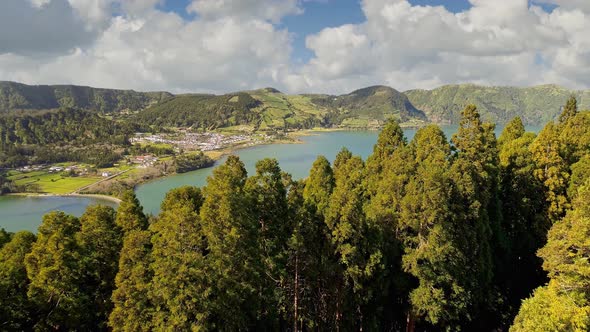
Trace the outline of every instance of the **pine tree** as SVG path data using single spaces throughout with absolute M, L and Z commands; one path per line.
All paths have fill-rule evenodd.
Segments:
M 154 313 L 152 321 L 154 330 L 197 330 L 205 328 L 207 322 L 206 301 L 206 286 L 204 264 L 205 245 L 201 228 L 199 212 L 203 199 L 199 188 L 185 186 L 170 191 L 162 204 L 162 210 L 158 218 L 149 226 L 152 234 L 152 269 L 154 274 L 150 287 L 150 293 L 153 304 L 157 309 Z
M 256 162 L 256 174 L 247 179 L 244 190 L 245 197 L 248 201 L 250 219 L 258 221 L 258 251 L 264 272 L 261 282 L 259 294 L 263 303 L 257 328 L 277 329 L 274 323 L 279 321 L 279 314 L 278 309 L 286 306 L 285 292 L 287 255 L 287 243 L 292 227 L 288 214 L 287 193 L 283 181 L 281 170 L 276 159 L 264 159 Z
M 502 273 L 504 294 L 507 298 L 509 317 L 515 315 L 521 300 L 526 297 L 545 280 L 545 274 L 541 268 L 541 261 L 536 255 L 537 250 L 546 242 L 546 234 L 551 224 L 545 212 L 546 208 L 543 184 L 534 175 L 535 167 L 530 147 L 536 136 L 531 133 L 525 133 L 520 118 L 515 118 L 504 130 L 499 140 L 501 142 L 499 154 L 500 170 L 500 181 L 503 221 L 509 246 L 509 257 L 508 262 L 503 271 L 496 271 L 496 275 Z M 515 127 L 519 128 L 517 132 L 511 131 Z M 517 125 L 513 126 L 516 121 Z
M 120 227 L 123 232 L 128 232 L 132 230 L 147 229 L 148 223 L 146 216 L 143 213 L 143 209 L 133 190 L 129 190 L 122 193 L 121 201 L 117 210 L 116 221 L 117 226 Z
M 562 124 L 566 123 L 568 120 L 576 116 L 578 110 L 576 97 L 573 95 L 568 98 L 568 99 L 565 106 L 563 108 L 562 112 L 559 117 L 559 123 Z
M 80 251 L 74 235 L 80 230 L 80 223 L 78 219 L 62 212 L 52 212 L 43 216 L 43 221 L 38 230 L 38 237 L 30 253 L 25 256 L 27 275 L 30 280 L 28 295 L 31 300 L 41 311 L 41 319 L 35 324 L 35 329 L 39 330 L 56 329 L 80 329 L 91 328 L 86 324 L 89 320 L 89 297 L 83 290 L 79 281 L 82 274 L 80 263 Z
M 534 174 L 545 186 L 546 202 L 548 203 L 547 214 L 552 223 L 562 218 L 569 206 L 567 191 L 569 176 L 568 166 L 561 153 L 563 150 L 563 144 L 559 137 L 559 128 L 550 122 L 544 128 L 539 134 L 536 139 L 530 146 L 531 153 L 536 166 Z
M 76 237 L 80 252 L 80 264 L 82 288 L 92 303 L 93 310 L 91 311 L 93 315 L 89 324 L 100 330 L 106 330 L 107 319 L 113 307 L 111 296 L 115 286 L 115 277 L 118 270 L 119 254 L 122 244 L 122 236 L 120 228 L 115 223 L 115 212 L 112 207 L 98 205 L 88 207 L 80 218 L 81 228 Z
M 214 170 L 212 176 L 208 178 L 207 185 L 203 190 L 205 199 L 200 212 L 203 232 L 207 242 L 207 249 L 206 264 L 209 287 L 209 298 L 208 305 L 211 311 L 209 318 L 212 329 L 236 330 L 252 327 L 256 321 L 260 306 L 257 294 L 258 289 L 257 284 L 261 277 L 257 239 L 256 235 L 259 225 L 257 220 L 252 219 L 248 213 L 247 204 L 244 194 L 244 187 L 247 175 L 243 164 L 237 156 L 229 156 L 225 163 Z
M 0 228 L 0 248 L 1 248 L 7 243 L 11 241 L 12 235 L 11 233 L 7 232 L 4 228 Z
M 455 205 L 452 212 L 456 215 L 455 222 L 456 230 L 462 234 L 463 241 L 460 249 L 469 259 L 466 265 L 471 274 L 469 284 L 465 285 L 466 293 L 473 298 L 464 300 L 472 305 L 471 311 L 481 310 L 488 298 L 492 276 L 492 251 L 490 242 L 493 235 L 487 208 L 494 196 L 494 179 L 488 163 L 494 158 L 490 155 L 494 151 L 486 151 L 486 147 L 490 146 L 486 132 L 476 108 L 474 105 L 469 105 L 463 110 L 458 132 L 452 137 L 452 142 L 457 151 L 451 167 L 450 174 L 455 189 L 453 201 Z
M 379 243 L 373 243 L 373 231 L 366 220 L 363 209 L 365 193 L 363 185 L 365 174 L 363 161 L 360 157 L 352 156 L 348 150 L 344 149 L 336 157 L 334 172 L 336 183 L 326 215 L 326 223 L 331 231 L 331 241 L 340 264 L 342 273 L 341 280 L 335 281 L 339 284 L 338 304 L 336 324 L 340 326 L 355 326 L 362 329 L 371 312 L 366 312 L 363 307 L 372 300 L 371 280 L 383 269 L 383 255 L 379 248 Z M 344 301 L 345 297 L 349 297 L 349 304 Z M 341 319 L 346 317 L 347 321 Z
M 590 232 L 590 179 L 580 188 L 573 205 L 573 210 L 568 212 L 564 219 L 555 223 L 549 232 L 547 244 L 539 251 L 539 255 L 544 261 L 543 267 L 549 274 L 551 280 L 548 285 L 538 288 L 532 297 L 524 301 L 519 313 L 510 331 L 587 331 L 590 327 L 590 297 L 588 293 L 590 286 L 590 240 L 588 236 Z
M 311 323 L 319 329 L 334 329 L 336 325 L 335 321 L 337 316 L 338 296 L 338 285 L 334 282 L 339 276 L 339 264 L 331 242 L 331 232 L 325 221 L 325 215 L 329 207 L 331 197 L 335 184 L 333 170 L 328 160 L 323 156 L 319 156 L 314 163 L 306 180 L 303 190 L 303 208 L 299 210 L 302 218 L 309 214 L 309 226 L 315 228 L 317 232 L 314 237 L 306 237 L 305 241 L 315 241 L 316 247 L 315 252 L 313 253 L 317 266 L 313 280 L 312 303 L 314 303 L 314 318 Z M 296 233 L 292 243 L 295 248 L 303 246 L 297 242 L 300 235 Z M 304 223 L 305 219 L 298 219 L 297 223 Z
M 410 293 L 411 310 L 413 315 L 441 328 L 453 328 L 460 318 L 466 315 L 466 309 L 469 304 L 469 291 L 466 286 L 470 277 L 466 253 L 461 251 L 462 233 L 455 232 L 451 207 L 452 185 L 448 174 L 450 154 L 450 147 L 444 134 L 438 127 L 432 125 L 421 129 L 417 132 L 410 145 L 414 153 L 417 169 L 407 185 L 407 193 L 402 202 L 402 209 L 399 220 L 399 225 L 404 247 L 403 264 L 404 270 L 416 278 L 418 284 Z M 413 318 L 410 317 L 408 329 L 412 329 Z
M 112 300 L 114 307 L 109 317 L 109 326 L 115 331 L 148 331 L 152 330 L 151 320 L 154 309 L 148 295 L 153 274 L 150 266 L 151 262 L 151 233 L 147 230 L 148 222 L 137 199 L 132 191 L 124 193 L 122 201 L 117 212 L 116 223 L 123 231 L 123 242 L 118 261 L 118 272 L 115 278 L 116 289 L 113 291 Z
M 27 231 L 15 233 L 10 242 L 9 242 L 0 249 L 0 329 L 5 330 L 31 330 L 35 321 L 36 312 L 34 307 L 27 297 L 27 292 L 29 285 L 29 280 L 27 276 L 24 259 L 26 254 L 30 252 L 36 239 L 35 235 Z

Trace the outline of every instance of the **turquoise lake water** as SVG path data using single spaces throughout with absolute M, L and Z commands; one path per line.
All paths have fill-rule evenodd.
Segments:
M 337 153 L 344 147 L 348 148 L 353 154 L 358 155 L 365 159 L 371 154 L 378 135 L 378 131 L 344 131 L 320 133 L 310 136 L 300 137 L 304 144 L 275 144 L 259 146 L 238 150 L 235 154 L 239 156 L 244 163 L 250 175 L 254 172 L 256 161 L 265 158 L 276 158 L 279 162 L 282 170 L 291 174 L 296 179 L 306 177 L 311 166 L 318 155 L 324 155 L 328 160 L 333 161 Z M 43 215 L 51 210 L 60 210 L 77 216 L 81 215 L 87 206 L 93 204 L 102 204 L 114 206 L 114 203 L 96 198 L 64 197 L 0 197 L 0 226 L 9 231 L 29 230 L 35 231 L 40 223 Z M 146 213 L 157 214 L 159 210 L 159 206 L 167 191 L 180 186 L 187 185 L 202 186 L 206 184 L 206 179 L 212 172 L 214 168 L 208 168 L 187 173 L 169 176 L 141 185 L 136 188 L 137 195 L 143 206 Z M 449 138 L 456 130 L 457 126 L 447 126 L 442 129 Z M 408 140 L 412 139 L 417 129 L 404 129 L 405 134 Z M 528 129 L 536 132 L 540 128 L 533 127 Z M 222 158 L 217 164 L 223 163 L 226 158 Z M 497 133 L 502 129 L 498 128 Z

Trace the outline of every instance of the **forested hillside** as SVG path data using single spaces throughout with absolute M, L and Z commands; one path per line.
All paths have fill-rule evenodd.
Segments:
M 143 93 L 130 90 L 103 89 L 70 85 L 55 85 L 51 86 L 45 85 L 32 86 L 13 82 L 0 82 L 0 113 L 17 110 L 46 110 L 67 107 L 94 111 L 102 113 L 110 113 L 128 110 L 133 111 L 140 110 L 171 97 L 171 94 L 164 92 Z
M 255 173 L 248 175 L 241 160 L 233 155 L 213 171 L 204 188 L 187 186 L 171 190 L 162 203 L 160 215 L 147 218 L 132 191 L 126 193 L 117 211 L 105 206 L 90 206 L 80 219 L 58 212 L 47 213 L 37 233 L 0 234 L 0 325 L 9 330 L 186 331 L 192 330 L 355 331 L 587 331 L 590 327 L 590 242 L 590 112 L 578 112 L 575 99 L 568 100 L 557 122 L 549 122 L 538 135 L 526 132 L 520 118 L 513 118 L 497 139 L 492 123 L 483 122 L 474 104 L 463 108 L 457 133 L 449 140 L 435 124 L 420 128 L 409 143 L 397 122 L 389 121 L 380 134 L 371 156 L 365 161 L 344 148 L 332 163 L 319 155 L 306 179 L 295 182 L 273 158 L 258 161 Z
M 571 95 L 575 96 L 579 101 L 581 109 L 590 108 L 590 91 L 580 91 L 570 90 L 554 85 L 544 85 L 524 88 L 512 87 L 489 87 L 470 84 L 448 85 L 431 90 L 412 90 L 404 92 L 415 107 L 423 111 L 430 120 L 435 123 L 458 123 L 461 111 L 467 104 L 476 104 L 483 118 L 494 123 L 505 123 L 517 116 L 521 118 L 525 124 L 534 125 L 541 125 L 556 118 L 560 111 L 560 108 Z
M 411 90 L 402 93 L 390 87 L 376 86 L 360 89 L 344 95 L 329 95 L 313 94 L 289 95 L 272 88 L 238 92 L 221 95 L 201 94 L 183 94 L 175 96 L 166 92 L 154 92 L 146 93 L 127 90 L 114 90 L 65 85 L 59 86 L 31 86 L 10 82 L 0 82 L 0 113 L 8 113 L 20 110 L 41 110 L 68 107 L 117 116 L 126 111 L 137 113 L 131 120 L 157 130 L 162 127 L 192 127 L 206 130 L 236 126 L 249 130 L 283 130 L 319 127 L 370 128 L 382 127 L 387 119 L 394 119 L 405 125 L 422 125 L 429 122 L 440 124 L 459 123 L 461 111 L 469 104 L 477 104 L 483 120 L 504 124 L 517 115 L 527 125 L 541 125 L 555 118 L 560 112 L 560 108 L 571 95 L 576 96 L 582 109 L 590 107 L 590 91 L 568 90 L 552 84 L 525 88 L 509 87 L 489 87 L 470 84 L 458 85 L 448 85 L 432 90 Z
M 32 164 L 67 161 L 99 161 L 98 164 L 108 164 L 117 160 L 118 156 L 116 152 L 116 148 L 129 145 L 128 139 L 139 128 L 129 122 L 118 122 L 103 118 L 92 112 L 68 108 L 49 111 L 30 111 L 23 113 L 12 113 L 0 115 L 0 168 L 7 167 L 14 167 Z

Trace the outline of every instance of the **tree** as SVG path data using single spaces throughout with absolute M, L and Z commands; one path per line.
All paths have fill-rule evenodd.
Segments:
M 11 233 L 7 232 L 4 228 L 0 228 L 0 248 L 1 248 L 7 243 L 11 241 L 12 235 Z
M 567 196 L 567 191 L 569 176 L 568 166 L 561 153 L 563 150 L 563 145 L 559 137 L 559 128 L 550 122 L 543 129 L 539 134 L 534 142 L 530 146 L 531 153 L 536 166 L 534 173 L 536 177 L 544 184 L 545 188 L 546 200 L 548 204 L 547 213 L 551 221 L 554 222 L 562 218 L 565 212 L 569 207 L 569 202 Z
M 29 285 L 29 280 L 27 276 L 24 259 L 26 254 L 30 252 L 36 239 L 35 235 L 26 231 L 15 233 L 11 241 L 0 249 L 0 325 L 2 329 L 11 330 L 29 330 L 33 327 L 35 316 L 35 311 L 33 306 L 27 297 L 27 292 Z
M 124 238 L 119 261 L 119 271 L 116 276 L 115 281 L 116 288 L 112 297 L 114 307 L 109 317 L 109 326 L 115 331 L 124 331 L 128 332 L 141 331 L 149 331 L 153 330 L 152 321 L 152 316 L 155 308 L 148 295 L 151 286 L 150 284 L 153 274 L 150 267 L 151 259 L 151 234 L 148 230 L 134 229 L 126 233 Z
M 154 307 L 158 308 L 153 315 L 153 329 L 158 330 L 199 330 L 206 326 L 208 313 L 204 310 L 207 306 L 204 260 L 203 256 L 206 249 L 201 228 L 199 213 L 203 200 L 200 188 L 186 186 L 171 190 L 166 196 L 162 205 L 162 210 L 158 218 L 149 226 L 152 234 L 152 269 L 154 274 L 150 287 L 150 295 Z
M 403 200 L 399 221 L 399 226 L 404 247 L 403 268 L 416 279 L 416 287 L 410 292 L 411 313 L 408 329 L 412 329 L 413 316 L 439 327 L 448 329 L 454 327 L 458 320 L 465 315 L 469 300 L 467 285 L 470 278 L 466 253 L 461 251 L 462 233 L 454 231 L 453 216 L 451 207 L 452 191 L 452 184 L 448 174 L 450 154 L 450 147 L 443 132 L 437 126 L 429 126 L 420 129 L 410 144 L 415 156 L 416 169 L 407 186 L 407 193 Z
M 281 170 L 276 159 L 264 159 L 256 162 L 256 174 L 247 179 L 244 189 L 244 194 L 248 202 L 250 218 L 258 222 L 258 250 L 263 271 L 259 294 L 263 302 L 262 306 L 263 310 L 260 315 L 258 328 L 263 328 L 266 324 L 268 329 L 277 329 L 273 322 L 279 322 L 279 313 L 277 309 L 285 308 L 287 301 L 284 294 L 286 281 L 287 243 L 292 227 L 289 217 L 287 194 L 283 181 Z
M 590 181 L 580 188 L 573 205 L 573 210 L 569 211 L 563 220 L 555 223 L 549 232 L 547 244 L 539 251 L 539 255 L 544 261 L 543 267 L 548 273 L 551 280 L 548 285 L 538 288 L 532 297 L 524 301 L 519 313 L 510 331 L 587 331 L 590 327 L 590 298 L 588 292 L 590 285 L 590 240 L 587 235 L 590 231 Z
M 547 232 L 551 225 L 546 212 L 547 207 L 545 202 L 544 185 L 534 174 L 535 166 L 530 148 L 535 138 L 534 133 L 524 133 L 524 127 L 516 133 L 510 131 L 515 126 L 507 125 L 499 139 L 500 145 L 499 157 L 500 167 L 500 198 L 502 202 L 503 227 L 506 231 L 507 241 L 509 245 L 508 261 L 503 270 L 495 272 L 502 275 L 502 284 L 509 308 L 505 311 L 511 313 L 509 317 L 515 315 L 522 299 L 530 295 L 533 289 L 544 283 L 546 276 L 541 267 L 542 262 L 536 255 L 537 250 L 545 244 Z M 511 123 L 521 122 L 519 118 L 515 118 Z
M 115 210 L 107 206 L 97 205 L 88 207 L 80 219 L 81 229 L 76 235 L 76 240 L 78 244 L 80 253 L 80 267 L 82 288 L 91 303 L 93 308 L 90 312 L 93 316 L 88 324 L 96 329 L 106 330 L 107 319 L 113 307 L 111 296 L 115 286 L 115 277 L 118 270 L 119 254 L 121 250 L 122 242 L 121 229 L 115 224 Z
M 117 210 L 116 221 L 117 226 L 121 228 L 122 231 L 126 233 L 132 230 L 147 229 L 148 223 L 147 219 L 143 212 L 143 209 L 133 190 L 128 190 L 122 193 L 121 201 Z
M 80 221 L 75 217 L 59 212 L 52 212 L 43 216 L 43 221 L 38 230 L 38 237 L 30 252 L 25 257 L 25 265 L 30 283 L 28 291 L 29 298 L 41 312 L 41 318 L 34 327 L 39 330 L 54 329 L 72 329 L 91 328 L 86 324 L 89 320 L 89 307 L 90 299 L 83 289 L 80 280 L 82 274 L 80 263 L 81 255 L 75 236 L 80 229 Z
M 563 110 L 559 117 L 559 123 L 562 124 L 566 123 L 568 120 L 576 116 L 578 110 L 576 97 L 573 95 L 568 98 L 568 99 L 565 106 L 564 105 Z
M 480 115 L 474 105 L 468 105 L 462 112 L 462 116 L 457 133 L 452 137 L 452 143 L 457 151 L 450 170 L 450 175 L 455 189 L 453 196 L 456 231 L 462 233 L 462 239 L 459 250 L 465 254 L 469 259 L 465 266 L 470 270 L 471 276 L 469 282 L 465 285 L 467 298 L 463 300 L 469 305 L 471 312 L 482 310 L 482 306 L 487 305 L 491 281 L 493 274 L 491 240 L 493 235 L 488 212 L 488 207 L 494 196 L 494 185 L 493 172 L 490 168 L 489 162 L 493 159 L 493 151 L 486 151 L 486 147 L 490 146 L 488 135 L 480 119 Z M 466 315 L 465 319 L 471 317 Z
M 207 242 L 206 264 L 209 287 L 209 299 L 208 303 L 210 310 L 209 320 L 213 329 L 236 330 L 251 327 L 256 322 L 259 311 L 259 303 L 257 281 L 261 278 L 260 273 L 257 245 L 257 237 L 258 223 L 249 216 L 247 208 L 248 203 L 244 195 L 244 187 L 247 175 L 243 164 L 237 156 L 229 156 L 224 164 L 214 169 L 213 175 L 208 178 L 207 185 L 203 190 L 205 199 L 200 212 L 203 232 Z
M 336 183 L 326 215 L 326 223 L 331 232 L 331 241 L 340 264 L 341 273 L 340 280 L 336 281 L 339 286 L 337 302 L 337 326 L 354 326 L 362 329 L 368 316 L 373 313 L 363 311 L 364 307 L 372 300 L 374 290 L 370 288 L 371 280 L 377 276 L 383 267 L 383 256 L 378 243 L 373 242 L 373 230 L 366 220 L 363 209 L 365 192 L 363 186 L 365 174 L 363 161 L 360 157 L 352 156 L 348 150 L 344 149 L 336 157 L 334 172 Z M 347 297 L 350 303 L 344 302 Z M 344 317 L 348 321 L 342 321 Z
M 313 290 L 311 290 L 314 318 L 310 323 L 320 329 L 336 329 L 336 324 L 338 300 L 338 286 L 334 281 L 339 277 L 338 260 L 334 253 L 333 246 L 331 242 L 331 231 L 325 221 L 325 216 L 329 207 L 331 196 L 335 186 L 334 173 L 329 161 L 324 156 L 319 156 L 313 164 L 303 190 L 303 207 L 298 209 L 297 221 L 290 244 L 296 253 L 305 248 L 309 250 L 313 258 L 307 263 L 316 264 L 317 269 L 310 267 L 310 273 L 315 273 L 314 277 L 309 277 L 309 281 L 313 281 Z M 307 226 L 316 230 L 315 234 L 302 238 Z M 301 241 L 315 242 L 315 250 L 311 251 L 314 246 L 305 246 Z M 306 215 L 309 219 L 309 225 L 306 221 Z M 295 196 L 290 198 L 294 200 Z
M 148 223 L 142 208 L 133 191 L 126 191 L 123 196 L 117 212 L 116 223 L 123 232 L 123 244 L 119 255 L 118 270 L 115 280 L 115 289 L 112 296 L 113 309 L 109 317 L 109 326 L 115 331 L 152 331 L 152 316 L 154 309 L 148 294 L 153 274 L 150 266 L 151 262 L 151 234 L 148 230 Z

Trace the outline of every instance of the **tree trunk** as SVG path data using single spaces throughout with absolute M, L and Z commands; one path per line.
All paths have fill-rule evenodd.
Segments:
M 298 266 L 298 255 L 296 255 L 295 258 L 295 272 L 294 293 L 294 332 L 298 332 L 298 285 L 299 281 Z
M 415 318 L 412 312 L 410 310 L 407 315 L 407 319 L 406 332 L 414 332 L 415 326 Z

